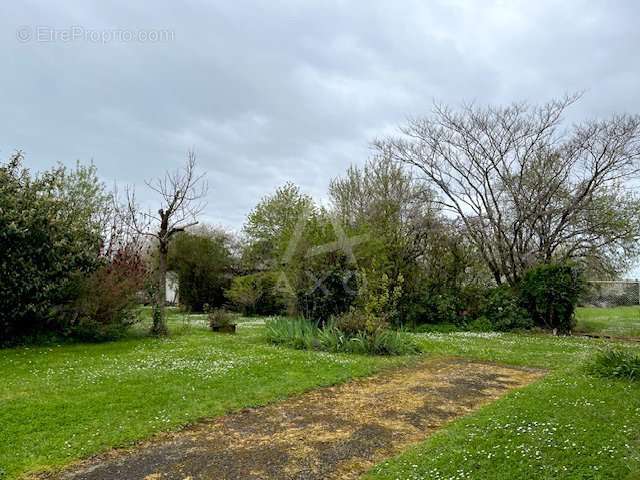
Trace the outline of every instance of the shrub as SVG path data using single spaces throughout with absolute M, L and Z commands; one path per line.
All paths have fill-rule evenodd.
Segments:
M 357 295 L 355 302 L 358 309 L 362 311 L 364 316 L 370 319 L 379 319 L 375 322 L 386 324 L 400 324 L 399 302 L 402 296 L 404 277 L 400 273 L 393 283 L 386 273 L 380 274 L 374 270 L 367 276 L 365 272 L 360 272 L 358 276 Z
M 387 328 L 388 324 L 383 318 L 369 315 L 360 310 L 352 308 L 348 311 L 336 317 L 333 317 L 331 322 L 333 326 L 342 332 L 348 335 L 354 335 L 361 332 L 372 333 L 378 330 Z
M 22 156 L 19 152 L 5 164 L 0 164 L 0 249 L 2 257 L 2 272 L 0 276 L 0 341 L 12 341 L 53 328 L 50 316 L 51 310 L 73 300 L 72 294 L 78 291 L 78 284 L 82 277 L 93 272 L 100 266 L 99 255 L 102 225 L 99 220 L 108 201 L 104 188 L 97 178 L 95 168 L 79 166 L 71 171 L 60 166 L 35 176 L 22 166 Z
M 542 264 L 527 271 L 520 283 L 520 293 L 522 304 L 528 311 L 536 325 L 562 333 L 569 333 L 575 325 L 574 311 L 580 295 L 584 287 L 584 282 L 577 268 L 570 264 Z
M 234 318 L 233 314 L 224 309 L 216 308 L 210 308 L 208 304 L 204 304 L 204 310 L 207 314 L 209 328 L 213 330 L 218 328 L 222 328 L 229 327 L 235 325 Z
M 232 281 L 231 286 L 225 293 L 227 298 L 246 315 L 276 315 L 285 313 L 291 300 L 287 294 L 278 288 L 278 274 L 274 272 L 264 272 L 254 274 L 236 277 Z
M 504 285 L 490 289 L 485 292 L 484 300 L 481 307 L 481 317 L 477 319 L 483 318 L 491 323 L 491 330 L 502 331 L 529 329 L 533 327 L 533 322 L 527 311 L 520 304 L 520 299 L 513 289 L 508 286 Z
M 356 299 L 358 288 L 357 273 L 344 255 L 339 252 L 330 252 L 326 255 L 322 255 L 306 260 L 309 262 L 298 271 L 298 278 L 296 282 L 296 289 L 297 311 L 303 316 L 321 326 L 325 324 L 332 316 L 340 315 L 349 309 Z
M 617 378 L 621 378 L 635 381 L 640 380 L 640 355 L 627 351 L 619 349 L 609 349 L 598 353 L 589 368 L 592 373 L 605 377 Z
M 139 321 L 137 313 L 138 293 L 143 287 L 147 273 L 144 262 L 139 253 L 132 249 L 124 248 L 117 251 L 110 260 L 91 275 L 80 280 L 75 300 L 71 304 L 56 308 L 55 316 L 60 327 L 65 334 L 89 340 L 105 340 L 122 336 L 128 328 Z
M 465 305 L 461 295 L 460 289 L 442 286 L 427 282 L 422 287 L 422 292 L 408 300 L 409 304 L 404 306 L 405 316 L 405 321 L 410 324 L 416 325 L 425 324 L 439 324 L 444 323 L 462 326 L 464 322 Z
M 468 323 L 467 330 L 473 332 L 490 332 L 496 330 L 496 329 L 492 321 L 490 321 L 486 316 L 482 316 L 475 319 Z

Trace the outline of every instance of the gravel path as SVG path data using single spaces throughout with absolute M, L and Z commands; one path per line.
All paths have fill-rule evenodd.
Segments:
M 445 423 L 496 399 L 511 389 L 521 387 L 541 377 L 544 372 L 452 359 L 435 359 L 410 367 L 384 372 L 374 377 L 354 381 L 333 387 L 319 389 L 261 408 L 247 409 L 195 425 L 179 432 L 159 436 L 130 450 L 115 450 L 78 464 L 59 474 L 40 478 L 104 480 L 139 479 L 155 480 L 238 479 L 347 479 L 356 478 L 380 461 L 425 438 Z

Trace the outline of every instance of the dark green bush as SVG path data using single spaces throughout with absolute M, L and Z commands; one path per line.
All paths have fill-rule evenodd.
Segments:
M 481 307 L 481 317 L 487 319 L 491 324 L 492 330 L 499 331 L 505 331 L 529 329 L 533 327 L 533 322 L 527 311 L 520 304 L 520 299 L 514 290 L 508 286 L 504 285 L 487 290 Z
M 22 155 L 18 153 L 5 164 L 0 164 L 0 252 L 2 263 L 0 277 L 0 343 L 7 343 L 44 332 L 60 331 L 51 315 L 52 311 L 73 301 L 84 276 L 91 274 L 100 266 L 101 225 L 98 219 L 103 213 L 107 197 L 93 167 L 78 166 L 74 171 L 60 166 L 35 176 L 22 166 Z
M 619 378 L 630 380 L 640 380 L 640 355 L 627 351 L 619 349 L 608 349 L 598 353 L 588 369 L 593 373 L 604 377 Z
M 584 282 L 579 271 L 573 264 L 542 264 L 527 271 L 519 285 L 522 305 L 526 308 L 536 325 L 542 328 L 556 331 L 560 333 L 570 333 L 575 324 L 574 312 L 579 298 L 584 286 Z
M 292 298 L 278 287 L 278 272 L 262 272 L 260 273 L 235 277 L 232 282 L 230 287 L 225 293 L 226 297 L 245 315 L 277 315 L 286 313 Z
M 466 326 L 466 330 L 473 332 L 491 332 L 496 330 L 494 323 L 485 316 L 481 316 L 469 322 Z
M 230 286 L 231 281 L 232 259 L 229 244 L 229 237 L 224 232 L 207 228 L 202 228 L 194 232 L 187 232 L 177 235 L 171 246 L 169 256 L 169 268 L 177 273 L 178 279 L 180 304 L 190 311 L 199 312 L 203 311 L 204 303 L 213 307 L 221 307 L 225 302 L 224 290 Z
M 331 317 L 339 315 L 347 311 L 355 301 L 358 291 L 357 273 L 344 255 L 338 252 L 330 252 L 329 254 L 316 258 L 299 271 L 296 287 L 296 297 L 298 313 L 321 326 L 325 324 Z
M 412 304 L 403 308 L 406 313 L 406 323 L 417 325 L 424 324 L 437 324 L 446 323 L 460 325 L 464 322 L 461 314 L 463 307 L 458 291 L 450 290 L 442 290 L 434 288 L 429 288 L 419 297 L 411 299 Z

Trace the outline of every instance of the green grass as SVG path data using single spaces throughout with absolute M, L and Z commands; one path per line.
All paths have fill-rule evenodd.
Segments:
M 185 317 L 174 313 L 171 318 L 172 337 L 161 340 L 145 337 L 146 324 L 136 328 L 129 338 L 104 344 L 72 344 L 0 350 L 0 468 L 10 480 L 31 471 L 57 467 L 108 448 L 125 445 L 158 432 L 176 429 L 190 422 L 248 406 L 261 405 L 317 386 L 332 384 L 413 360 L 402 357 L 371 357 L 291 349 L 267 344 L 261 321 L 240 319 L 239 333 L 234 336 L 209 333 L 204 317 Z M 512 393 L 473 414 L 452 423 L 416 447 L 376 467 L 369 475 L 370 479 L 470 478 L 505 479 L 558 478 L 579 479 L 632 478 L 640 469 L 640 383 L 590 376 L 587 367 L 599 351 L 611 343 L 606 340 L 511 334 L 456 332 L 411 335 L 430 356 L 455 355 L 472 359 L 548 369 L 552 373 L 537 383 Z M 640 345 L 616 343 L 620 349 L 640 354 Z
M 614 336 L 630 336 L 640 337 L 640 306 L 624 306 L 609 308 L 585 307 L 578 308 L 576 313 L 577 323 L 576 332 L 581 333 L 600 334 Z
M 454 422 L 419 445 L 396 457 L 375 467 L 366 478 L 370 480 L 467 479 L 630 479 L 640 478 L 640 385 L 636 382 L 619 381 L 590 376 L 585 368 L 606 343 L 600 340 L 527 335 L 454 333 L 417 335 L 423 347 L 442 354 L 455 354 L 474 359 L 547 368 L 552 372 L 541 381 L 512 393 L 471 415 Z M 640 347 L 633 345 L 619 345 L 620 350 L 640 352 Z
M 27 472 L 64 465 L 75 459 L 151 436 L 157 432 L 171 430 L 203 417 L 219 415 L 234 409 L 264 404 L 317 386 L 332 384 L 357 376 L 363 376 L 407 360 L 360 356 L 332 355 L 320 352 L 300 351 L 268 345 L 262 337 L 263 326 L 241 321 L 238 335 L 213 334 L 207 330 L 202 316 L 194 323 L 182 321 L 180 315 L 173 315 L 170 325 L 174 335 L 162 340 L 142 337 L 145 325 L 133 332 L 133 338 L 102 344 L 74 344 L 0 350 L 0 469 L 9 480 Z

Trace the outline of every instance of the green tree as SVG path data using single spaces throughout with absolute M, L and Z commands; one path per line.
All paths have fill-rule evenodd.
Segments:
M 397 302 L 397 315 L 390 315 L 392 322 L 456 321 L 460 310 L 460 290 L 466 285 L 477 283 L 482 279 L 482 268 L 478 268 L 473 251 L 460 233 L 458 226 L 442 214 L 433 192 L 415 178 L 405 166 L 382 155 L 369 161 L 362 167 L 351 166 L 344 176 L 331 180 L 330 197 L 334 211 L 351 236 L 365 233 L 367 240 L 357 246 L 356 255 L 361 275 L 373 290 L 387 289 L 386 295 L 390 297 L 396 292 L 401 292 Z
M 526 272 L 519 286 L 522 303 L 538 326 L 562 333 L 570 333 L 575 324 L 575 309 L 580 295 L 584 289 L 584 281 L 581 270 L 573 264 L 567 263 L 561 264 L 556 263 L 537 265 Z
M 315 213 L 315 206 L 310 196 L 303 194 L 297 186 L 291 183 L 287 183 L 276 189 L 274 194 L 264 197 L 249 214 L 243 231 L 249 240 L 244 252 L 245 262 L 251 269 L 265 270 L 274 268 L 282 261 L 289 246 L 297 242 L 293 237 L 295 232 L 299 234 L 304 226 L 309 215 Z
M 259 272 L 257 273 L 234 277 L 230 287 L 225 293 L 228 299 L 239 309 L 246 315 L 274 315 L 287 313 L 288 308 L 291 302 L 290 296 L 287 292 L 280 289 L 278 285 L 279 275 L 275 272 Z
M 179 299 L 181 304 L 193 311 L 202 311 L 205 303 L 214 308 L 221 307 L 225 303 L 224 290 L 229 287 L 233 272 L 234 262 L 231 251 L 231 236 L 225 232 L 204 226 L 178 234 L 170 246 L 168 263 L 169 269 L 177 272 L 179 284 Z

